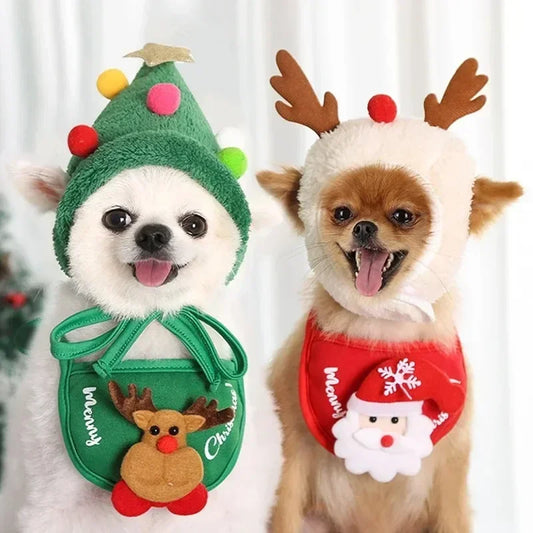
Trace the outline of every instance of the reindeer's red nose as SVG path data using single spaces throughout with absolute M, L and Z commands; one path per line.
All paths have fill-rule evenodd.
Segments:
M 390 435 L 384 435 L 381 439 L 381 445 L 386 448 L 390 447 L 392 446 L 394 442 L 394 438 Z
M 158 439 L 156 446 L 159 451 L 166 454 L 170 454 L 176 450 L 178 446 L 177 440 L 171 436 L 167 435 Z
M 368 111 L 372 120 L 379 123 L 388 123 L 393 122 L 396 117 L 397 109 L 395 102 L 390 96 L 383 94 L 378 94 L 371 98 L 368 103 Z

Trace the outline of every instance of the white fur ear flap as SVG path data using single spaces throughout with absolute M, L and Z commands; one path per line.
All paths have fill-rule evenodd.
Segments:
M 19 162 L 12 165 L 8 166 L 8 171 L 18 191 L 31 203 L 35 205 L 42 211 L 46 211 L 55 210 L 64 193 L 67 182 L 67 175 L 63 170 L 58 167 L 46 167 L 34 165 L 26 162 Z
M 273 200 L 268 198 L 265 200 L 249 200 L 251 215 L 251 230 L 254 232 L 261 232 L 272 228 L 282 222 L 284 218 L 284 214 L 280 205 Z

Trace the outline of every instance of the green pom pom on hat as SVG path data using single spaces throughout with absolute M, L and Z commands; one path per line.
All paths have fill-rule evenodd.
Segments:
M 217 155 L 218 159 L 229 169 L 236 178 L 240 178 L 245 172 L 247 168 L 247 160 L 246 156 L 243 151 L 239 148 L 235 147 L 227 147 L 220 150 Z
M 232 218 L 240 233 L 241 243 L 234 266 L 228 280 L 232 279 L 241 264 L 247 244 L 251 216 L 245 196 L 237 180 L 246 170 L 246 156 L 239 148 L 220 148 L 214 134 L 196 101 L 177 69 L 173 61 L 192 61 L 187 49 L 148 44 L 143 49 L 128 55 L 142 58 L 146 61 L 130 85 L 114 71 L 112 76 L 99 80 L 98 88 L 110 101 L 91 127 L 82 125 L 74 127 L 67 142 L 73 155 L 67 169 L 69 179 L 65 193 L 58 207 L 54 232 L 54 247 L 59 264 L 67 276 L 69 271 L 68 245 L 71 229 L 76 211 L 93 193 L 123 170 L 149 165 L 172 167 L 185 172 L 215 197 Z

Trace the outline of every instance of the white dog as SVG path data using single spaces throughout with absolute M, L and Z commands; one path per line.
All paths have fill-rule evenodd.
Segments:
M 6 470 L 1 501 L 1 530 L 6 533 L 18 531 L 57 533 L 120 531 L 131 533 L 138 531 L 257 532 L 265 531 L 274 494 L 281 457 L 278 424 L 273 404 L 251 354 L 247 383 L 247 423 L 243 446 L 234 470 L 224 482 L 210 493 L 207 507 L 195 516 L 176 516 L 163 509 L 154 509 L 139 518 L 124 518 L 113 509 L 108 492 L 93 485 L 80 475 L 67 455 L 60 428 L 57 404 L 59 364 L 51 355 L 49 336 L 53 327 L 76 312 L 97 305 L 114 316 L 141 316 L 156 310 L 174 312 L 187 305 L 193 305 L 217 316 L 217 309 L 222 308 L 221 292 L 234 264 L 240 240 L 237 227 L 227 212 L 205 189 L 183 172 L 165 167 L 147 166 L 121 172 L 90 196 L 78 210 L 72 227 L 68 249 L 71 279 L 63 283 L 55 293 L 50 295 L 28 359 L 27 372 L 10 409 L 6 458 Z M 15 170 L 28 198 L 44 209 L 55 208 L 65 190 L 66 174 L 59 169 L 20 165 Z M 153 321 L 126 355 L 130 358 L 180 358 L 191 357 L 181 343 L 158 323 Z M 163 245 L 167 264 L 150 269 L 138 261 L 147 257 L 141 234 L 144 230 L 150 240 L 154 225 L 166 234 Z M 68 340 L 92 339 L 105 329 L 101 326 L 90 326 Z

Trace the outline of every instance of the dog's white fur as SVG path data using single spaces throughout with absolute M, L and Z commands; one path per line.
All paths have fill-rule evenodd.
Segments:
M 233 265 L 239 244 L 239 232 L 234 222 L 222 206 L 197 183 L 181 172 L 169 169 L 162 172 L 158 167 L 145 167 L 140 169 L 124 171 L 109 182 L 87 200 L 77 212 L 69 243 L 70 272 L 79 292 L 96 301 L 106 310 L 115 315 L 128 317 L 145 315 L 147 310 L 156 306 L 159 310 L 172 312 L 182 303 L 202 306 L 216 290 L 222 287 Z M 133 229 L 149 223 L 158 223 L 168 226 L 173 234 L 170 251 L 174 264 L 188 265 L 180 270 L 176 280 L 155 289 L 142 286 L 133 276 L 129 264 L 139 259 L 139 250 L 129 229 L 120 234 L 113 234 L 100 223 L 101 214 L 113 207 L 122 207 L 138 216 Z M 193 239 L 182 231 L 177 218 L 191 212 L 199 212 L 208 222 L 208 230 L 205 236 L 199 239 Z
M 25 198 L 42 212 L 53 211 L 56 207 L 64 192 L 68 176 L 60 167 L 50 167 L 37 165 L 24 161 L 20 161 L 8 166 L 8 171 L 14 185 Z
M 60 367 L 49 351 L 49 332 L 57 323 L 76 312 L 97 304 L 116 316 L 141 316 L 153 310 L 175 311 L 184 305 L 195 305 L 219 317 L 218 309 L 223 309 L 222 294 L 225 280 L 231 270 L 239 244 L 239 233 L 230 216 L 212 196 L 184 173 L 164 167 L 144 167 L 122 172 L 91 196 L 77 212 L 71 234 L 69 252 L 72 279 L 64 283 L 48 299 L 43 318 L 34 340 L 27 366 L 27 373 L 10 408 L 6 457 L 7 466 L 0 506 L 1 531 L 8 533 L 16 531 L 57 533 L 174 531 L 259 532 L 265 530 L 279 472 L 281 458 L 279 427 L 270 395 L 252 356 L 247 377 L 247 423 L 242 451 L 234 470 L 222 484 L 210 493 L 207 509 L 192 517 L 174 516 L 165 509 L 153 509 L 139 518 L 122 518 L 112 507 L 109 493 L 87 482 L 70 462 L 62 440 L 56 401 Z M 163 223 L 172 230 L 171 253 L 176 264 L 187 264 L 173 281 L 158 288 L 147 288 L 137 282 L 128 263 L 134 261 L 138 252 L 134 240 L 135 229 L 146 223 Z M 128 353 L 128 358 L 164 358 L 189 357 L 181 343 L 157 323 L 149 326 Z M 17 173 L 25 179 L 29 196 L 49 206 L 49 199 L 35 193 L 35 181 L 45 175 L 58 191 L 65 185 L 63 172 L 27 166 L 25 172 L 18 166 Z M 133 228 L 114 235 L 101 224 L 102 215 L 107 210 L 118 206 L 126 208 L 138 216 Z M 202 239 L 192 239 L 178 225 L 179 216 L 189 212 L 200 213 L 208 221 L 208 232 Z M 73 335 L 72 340 L 94 337 L 104 326 L 95 326 Z M 231 328 L 231 317 L 222 319 Z

